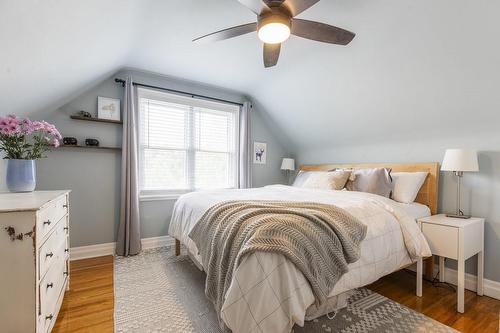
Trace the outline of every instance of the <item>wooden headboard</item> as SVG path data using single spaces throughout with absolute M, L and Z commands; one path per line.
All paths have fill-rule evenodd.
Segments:
M 426 205 L 430 208 L 432 215 L 437 214 L 438 185 L 439 175 L 439 163 L 435 162 L 431 162 L 429 163 L 384 163 L 338 164 L 305 165 L 300 166 L 300 170 L 307 171 L 325 171 L 340 168 L 358 169 L 363 168 L 378 168 L 382 167 L 387 168 L 391 168 L 393 172 L 410 172 L 425 171 L 429 173 L 417 196 L 416 202 Z

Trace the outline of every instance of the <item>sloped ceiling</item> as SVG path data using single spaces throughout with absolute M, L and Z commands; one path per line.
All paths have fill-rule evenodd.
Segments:
M 255 16 L 235 0 L 92 0 L 78 1 L 56 0 L 1 0 L 0 5 L 0 105 L 2 113 L 36 112 L 56 107 L 87 86 L 123 67 L 132 67 L 225 87 L 246 93 L 258 102 L 273 121 L 299 148 L 414 137 L 424 128 L 427 136 L 453 134 L 467 125 L 468 130 L 494 131 L 499 126 L 493 120 L 500 107 L 500 47 L 498 43 L 500 2 L 492 0 L 420 0 L 323 0 L 300 16 L 336 25 L 358 33 L 352 43 L 346 47 L 323 44 L 293 37 L 284 44 L 278 67 L 263 69 L 261 45 L 255 34 L 212 44 L 192 44 L 191 38 L 230 26 L 255 21 Z

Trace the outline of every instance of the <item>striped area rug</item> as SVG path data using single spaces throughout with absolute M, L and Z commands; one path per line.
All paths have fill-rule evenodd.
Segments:
M 165 247 L 145 251 L 139 255 L 127 258 L 117 257 L 114 264 L 115 324 L 115 333 L 130 332 L 221 333 L 213 306 L 206 298 L 204 294 L 205 275 L 192 262 L 188 256 L 175 257 L 171 248 Z M 365 288 L 360 288 L 349 300 L 348 306 L 337 313 L 333 319 L 329 319 L 325 316 L 306 323 L 304 327 L 294 326 L 293 333 L 339 332 L 346 333 L 364 332 L 431 332 L 444 333 L 456 331 L 434 320 L 401 305 Z

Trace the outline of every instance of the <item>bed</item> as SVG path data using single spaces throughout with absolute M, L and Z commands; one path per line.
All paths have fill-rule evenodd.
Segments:
M 308 171 L 329 170 L 337 168 L 372 168 L 385 167 L 390 168 L 395 172 L 407 172 L 426 171 L 428 175 L 413 204 L 401 204 L 390 199 L 369 193 L 305 189 L 281 185 L 272 185 L 261 188 L 241 190 L 221 190 L 194 192 L 182 196 L 175 205 L 168 233 L 176 239 L 176 254 L 180 253 L 181 243 L 185 246 L 193 262 L 201 269 L 202 261 L 195 243 L 188 237 L 190 232 L 204 213 L 215 204 L 230 200 L 281 200 L 301 202 L 308 201 L 335 205 L 346 210 L 368 226 L 366 238 L 361 242 L 361 259 L 349 265 L 349 270 L 337 283 L 328 296 L 328 301 L 318 308 L 309 284 L 300 271 L 290 262 L 282 256 L 271 253 L 255 253 L 246 256 L 234 272 L 230 286 L 226 294 L 220 315 L 224 324 L 234 332 L 290 332 L 294 324 L 303 325 L 305 320 L 310 320 L 325 314 L 332 313 L 343 306 L 354 289 L 367 285 L 388 274 L 417 262 L 417 269 L 422 269 L 422 258 L 431 256 L 428 244 L 415 223 L 415 219 L 437 213 L 438 163 L 413 163 L 411 164 L 330 164 L 301 166 L 300 170 Z M 432 274 L 432 260 L 427 265 L 426 274 Z M 417 282 L 417 295 L 422 284 Z

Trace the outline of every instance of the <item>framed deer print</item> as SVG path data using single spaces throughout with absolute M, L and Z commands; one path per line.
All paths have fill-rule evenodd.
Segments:
M 255 164 L 266 164 L 267 150 L 267 145 L 266 143 L 258 142 L 254 142 L 253 162 Z

